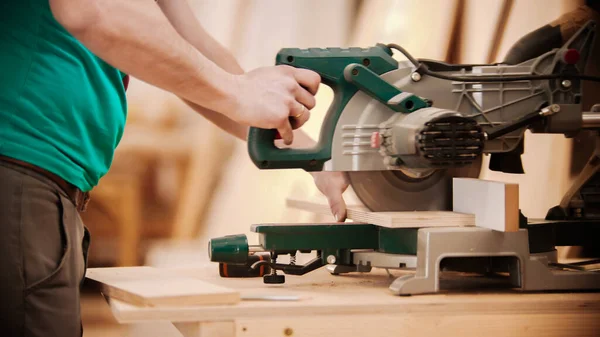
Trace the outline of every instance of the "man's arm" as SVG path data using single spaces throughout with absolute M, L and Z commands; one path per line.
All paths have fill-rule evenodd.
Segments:
M 205 56 L 227 71 L 234 74 L 243 74 L 244 72 L 233 55 L 207 32 L 194 14 L 187 0 L 156 0 L 162 11 L 179 34 Z
M 49 0 L 52 13 L 61 25 L 90 50 L 108 63 L 135 77 L 168 91 L 193 103 L 221 114 L 240 123 L 265 128 L 277 128 L 288 145 L 292 142 L 292 128 L 288 117 L 299 115 L 297 128 L 307 121 L 308 114 L 303 113 L 314 106 L 314 95 L 320 82 L 318 75 L 314 72 L 287 67 L 271 67 L 258 69 L 242 75 L 234 75 L 219 67 L 183 38 L 170 23 L 156 3 L 150 0 L 105 0 L 101 1 L 87 0 Z
M 187 0 L 158 0 L 157 2 L 160 7 L 177 32 L 187 41 L 210 60 L 229 73 L 239 75 L 244 73 L 244 71 L 229 51 L 225 48 L 208 33 L 196 18 Z M 227 132 L 242 140 L 246 140 L 249 126 L 238 123 L 223 115 L 182 98 L 185 103 L 203 116 L 222 129 Z

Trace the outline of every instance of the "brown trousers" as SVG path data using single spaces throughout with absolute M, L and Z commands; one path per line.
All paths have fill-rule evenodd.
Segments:
M 87 264 L 87 253 L 90 242 L 89 234 L 83 224 L 74 204 L 59 186 L 49 179 L 29 169 L 13 164 L 0 161 L 0 336 L 31 337 L 80 337 L 82 333 L 80 309 L 80 287 L 83 281 Z

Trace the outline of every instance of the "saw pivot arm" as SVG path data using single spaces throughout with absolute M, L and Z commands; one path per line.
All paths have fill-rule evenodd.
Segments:
M 419 97 L 410 93 L 403 92 L 396 87 L 382 79 L 379 75 L 375 73 L 362 64 L 351 64 L 344 70 L 344 77 L 348 82 L 353 84 L 363 91 L 387 106 L 391 109 L 397 112 L 409 113 L 428 106 L 427 102 Z

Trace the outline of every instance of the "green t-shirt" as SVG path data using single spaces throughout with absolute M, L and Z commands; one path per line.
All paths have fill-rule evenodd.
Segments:
M 122 136 L 125 125 L 127 109 L 124 80 L 126 75 L 95 56 L 63 28 L 54 18 L 47 0 L 2 0 L 0 4 L 0 154 L 31 163 L 57 175 L 84 191 L 92 189 L 109 169 L 113 159 L 114 151 Z

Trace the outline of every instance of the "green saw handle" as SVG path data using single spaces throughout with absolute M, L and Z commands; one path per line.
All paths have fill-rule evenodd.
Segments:
M 279 149 L 274 143 L 277 133 L 276 129 L 263 129 L 251 127 L 248 136 L 248 149 L 251 160 L 259 169 L 280 169 L 299 168 L 308 171 L 320 171 L 327 160 L 331 159 L 331 150 L 333 137 L 338 120 L 347 103 L 359 89 L 356 84 L 347 81 L 345 74 L 346 67 L 352 64 L 361 65 L 378 75 L 397 69 L 398 63 L 392 56 L 392 52 L 387 46 L 379 44 L 369 48 L 329 48 L 325 49 L 317 48 L 304 49 L 290 48 L 283 49 L 276 55 L 276 65 L 285 65 L 312 70 L 320 75 L 322 83 L 332 88 L 334 97 L 324 119 L 320 132 L 319 141 L 316 146 L 310 149 Z

